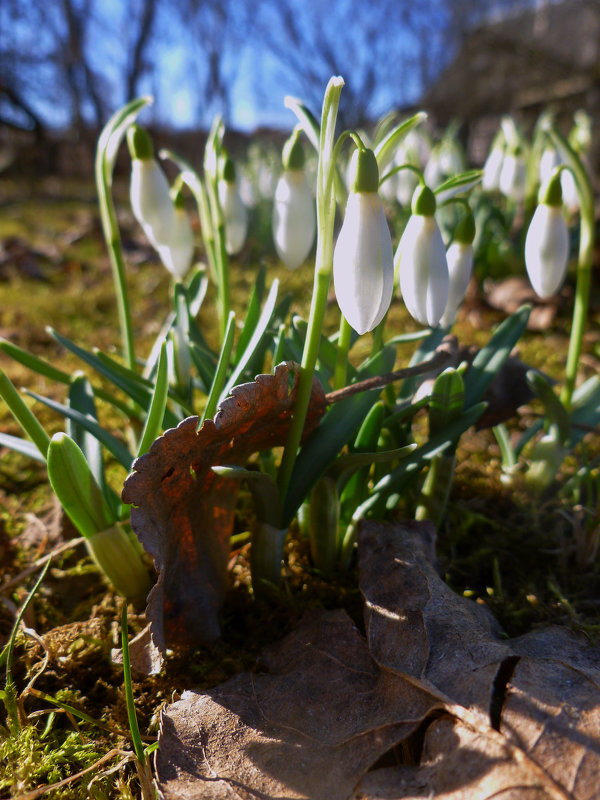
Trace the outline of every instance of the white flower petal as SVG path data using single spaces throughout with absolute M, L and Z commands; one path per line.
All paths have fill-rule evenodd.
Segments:
M 279 179 L 275 193 L 272 221 L 274 243 L 279 257 L 289 269 L 294 269 L 304 262 L 311 248 L 315 236 L 316 220 L 315 201 L 303 171 L 299 170 L 286 170 Z
M 504 151 L 502 147 L 497 146 L 492 148 L 484 164 L 482 179 L 482 189 L 489 192 L 499 190 L 499 180 L 504 158 Z
M 455 320 L 457 310 L 464 297 L 471 275 L 473 264 L 473 245 L 462 242 L 453 242 L 448 249 L 446 255 L 449 277 L 449 288 L 448 299 L 445 310 L 440 322 L 444 326 L 451 325 Z
M 239 252 L 243 246 L 246 239 L 248 224 L 248 212 L 242 201 L 236 183 L 220 180 L 218 185 L 219 201 L 224 215 L 226 248 L 228 254 L 233 255 Z
M 553 295 L 561 286 L 566 273 L 569 251 L 569 239 L 567 226 L 563 216 L 561 208 L 544 204 L 539 204 L 534 213 L 527 233 L 525 245 L 525 262 L 530 281 L 536 293 L 542 298 L 547 298 Z
M 160 257 L 164 265 L 177 279 L 182 280 L 187 273 L 191 265 L 194 251 L 194 239 L 192 229 L 185 211 L 181 208 L 174 208 L 174 223 L 170 243 L 162 245 L 157 248 Z
M 394 262 L 399 272 L 400 290 L 406 306 L 412 317 L 423 325 L 436 326 L 439 322 L 447 304 L 449 287 L 449 279 L 445 248 L 438 225 L 433 216 L 412 215 L 399 242 Z
M 380 198 L 376 193 L 350 193 L 348 200 L 343 224 L 336 243 L 333 262 L 333 271 L 336 296 L 342 312 L 353 329 L 362 334 L 373 329 L 383 318 L 389 307 L 393 291 L 393 255 L 391 237 Z
M 520 156 L 510 153 L 504 157 L 499 178 L 499 188 L 501 193 L 506 197 L 516 202 L 520 201 L 524 198 L 526 175 L 526 167 L 524 159 Z
M 133 159 L 130 187 L 130 201 L 134 215 L 143 228 L 152 245 L 156 247 L 164 243 L 168 242 L 174 222 L 174 209 L 172 200 L 170 196 L 170 188 L 166 176 L 154 159 Z

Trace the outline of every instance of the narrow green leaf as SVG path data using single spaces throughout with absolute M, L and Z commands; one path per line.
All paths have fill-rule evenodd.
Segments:
M 126 446 L 118 439 L 103 428 L 97 423 L 79 412 L 62 404 L 39 395 L 27 390 L 27 394 L 48 407 L 56 411 L 67 419 L 71 419 L 77 422 L 98 439 L 113 455 L 117 460 L 125 469 L 129 470 L 133 459 Z
M 220 356 L 208 396 L 206 406 L 201 419 L 201 424 L 207 419 L 212 419 L 216 411 L 219 399 L 222 395 L 231 356 L 235 331 L 235 314 L 232 310 L 229 315 Z
M 454 192 L 463 191 L 472 188 L 482 179 L 483 171 L 479 169 L 473 169 L 450 177 L 434 189 L 434 194 L 439 195 L 446 192 Z
M 441 342 L 446 334 L 446 329 L 438 326 L 430 331 L 419 347 L 415 351 L 409 362 L 409 367 L 427 360 L 433 356 L 438 346 Z M 410 398 L 425 378 L 421 376 L 405 379 L 402 383 L 398 395 L 398 399 L 401 400 Z
M 381 390 L 377 389 L 351 396 L 333 405 L 326 413 L 318 427 L 301 448 L 295 463 L 283 509 L 283 527 L 287 526 L 314 484 L 345 445 L 354 439 L 361 425 L 369 411 L 378 398 Z M 391 371 L 395 358 L 395 352 L 390 348 L 383 348 L 367 366 L 360 369 L 358 374 L 362 378 Z
M 317 152 L 319 151 L 320 129 L 320 125 L 318 121 L 311 111 L 297 98 L 287 95 L 284 99 L 284 106 L 292 111 L 298 119 L 305 134 Z
M 133 100 L 115 112 L 104 127 L 99 138 L 97 146 L 97 159 L 101 164 L 109 186 L 111 185 L 115 159 L 121 142 L 127 130 L 144 107 L 153 102 L 153 98 L 149 96 L 144 96 Z
M 104 482 L 104 466 L 100 442 L 76 421 L 69 418 L 67 432 L 73 440 L 81 449 L 97 482 L 102 486 Z M 69 407 L 85 415 L 98 423 L 98 419 L 92 387 L 84 374 L 80 374 L 73 377 L 69 391 L 68 402 Z
M 244 352 L 240 358 L 234 370 L 222 391 L 220 397 L 220 401 L 226 398 L 233 387 L 238 383 L 250 360 L 257 349 L 271 319 L 276 303 L 279 281 L 274 280 L 266 300 L 260 317 L 253 332 L 252 336 Z
M 385 414 L 385 407 L 382 401 L 378 401 L 372 406 L 364 420 L 350 449 L 351 453 L 367 453 L 376 451 Z M 353 508 L 365 499 L 368 489 L 369 466 L 351 476 L 341 491 L 340 500 L 345 511 L 348 505 Z
M 380 167 L 385 166 L 392 158 L 396 149 L 400 143 L 412 129 L 428 118 L 426 112 L 419 112 L 398 125 L 386 134 L 376 147 L 374 152 Z
M 430 435 L 442 432 L 450 422 L 461 414 L 464 408 L 464 385 L 461 372 L 449 367 L 436 377 L 429 400 L 429 425 Z
M 201 347 L 192 341 L 190 344 L 190 354 L 195 368 L 198 374 L 198 379 L 203 392 L 208 395 L 214 379 L 217 362 L 213 353 Z
M 465 397 L 465 404 L 467 408 L 480 401 L 489 385 L 509 357 L 510 353 L 525 330 L 532 306 L 523 306 L 500 324 L 490 339 L 487 345 L 479 351 L 464 375 Z
M 123 391 L 128 396 L 144 410 L 149 403 L 151 390 L 150 381 L 142 377 L 100 352 L 92 353 L 79 346 L 50 327 L 48 331 L 53 338 L 91 367 L 97 372 Z
M 166 343 L 163 342 L 160 353 L 155 383 L 154 390 L 139 443 L 137 455 L 138 457 L 147 452 L 153 442 L 159 435 L 162 429 L 165 411 L 168 395 L 168 363 Z
M 453 446 L 461 434 L 477 421 L 488 404 L 482 402 L 467 409 L 461 416 L 450 423 L 445 431 L 435 435 L 405 458 L 401 464 L 387 475 L 382 478 L 372 490 L 370 496 L 355 513 L 355 518 L 360 518 L 373 509 L 378 509 L 381 514 L 385 506 L 385 499 L 392 493 L 401 494 L 406 485 L 423 467 L 429 460 Z
M 542 402 L 546 416 L 549 421 L 557 426 L 560 439 L 563 444 L 568 441 L 570 433 L 570 425 L 568 413 L 558 397 L 554 392 L 548 380 L 541 374 L 534 370 L 529 370 L 526 375 L 526 379 L 530 387 L 534 393 Z
M 116 522 L 106 502 L 101 489 L 95 480 L 83 453 L 76 443 L 66 433 L 58 433 L 53 436 L 48 449 L 47 464 L 49 480 L 53 490 L 65 511 L 82 536 L 89 538 L 110 527 Z
M 66 372 L 57 368 L 40 358 L 30 353 L 5 339 L 0 338 L 0 351 L 4 352 L 19 363 L 37 373 L 53 381 L 66 384 L 70 382 L 71 376 Z
M 45 464 L 46 459 L 40 452 L 38 448 L 32 441 L 0 432 L 0 446 L 5 447 L 25 456 Z
M 197 316 L 205 299 L 209 282 L 205 268 L 197 268 L 194 272 L 192 278 L 189 283 L 186 290 L 187 300 L 190 315 L 193 319 Z
M 278 485 L 273 476 L 256 470 L 250 470 L 237 466 L 213 466 L 212 471 L 222 477 L 247 483 L 254 500 L 257 517 L 260 521 L 277 526 L 280 518 L 280 497 Z
M 29 437 L 38 449 L 41 455 L 45 458 L 50 440 L 48 435 L 33 413 L 27 406 L 6 374 L 0 369 L 0 395 L 6 403 L 10 411 L 21 426 L 26 435 Z
M 236 347 L 234 359 L 236 363 L 243 353 L 251 338 L 260 317 L 260 309 L 264 293 L 266 270 L 263 264 L 258 273 L 248 305 L 247 311 Z

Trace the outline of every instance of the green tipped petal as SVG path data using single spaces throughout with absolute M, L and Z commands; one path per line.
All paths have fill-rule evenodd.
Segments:
M 154 158 L 154 149 L 151 137 L 146 130 L 134 123 L 127 131 L 127 143 L 131 158 L 141 160 L 149 160 Z
M 435 213 L 437 204 L 433 191 L 426 185 L 419 185 L 415 190 L 412 200 L 411 209 L 413 215 L 426 216 L 432 217 Z

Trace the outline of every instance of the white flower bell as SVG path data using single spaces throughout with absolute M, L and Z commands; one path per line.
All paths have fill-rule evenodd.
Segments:
M 526 172 L 526 165 L 522 154 L 518 148 L 513 149 L 505 154 L 499 176 L 499 190 L 505 197 L 515 202 L 519 202 L 523 200 L 525 194 Z
M 225 229 L 225 240 L 226 250 L 229 255 L 235 255 L 241 250 L 246 239 L 248 227 L 248 212 L 240 196 L 236 179 L 235 166 L 232 160 L 226 155 L 221 166 L 221 176 L 218 183 L 218 193 L 219 201 L 223 214 Z
M 499 190 L 500 176 L 503 164 L 505 152 L 504 147 L 504 142 L 501 132 L 495 138 L 492 144 L 491 148 L 483 166 L 482 185 L 482 189 L 487 192 L 494 192 Z
M 173 225 L 169 242 L 158 246 L 157 251 L 164 265 L 177 280 L 183 280 L 191 265 L 194 251 L 194 238 L 192 229 L 184 206 L 181 188 L 175 191 L 173 199 L 174 214 L 173 219 Z
M 385 316 L 391 302 L 393 291 L 393 253 L 391 237 L 381 200 L 378 194 L 379 174 L 376 158 L 372 150 L 360 149 L 357 156 L 356 169 L 346 208 L 344 219 L 335 247 L 333 259 L 333 273 L 336 297 L 342 313 L 353 329 L 362 334 L 375 328 Z
M 560 172 L 556 171 L 549 182 L 540 189 L 539 203 L 532 218 L 525 241 L 525 263 L 530 281 L 536 293 L 543 299 L 550 297 L 560 288 L 566 274 L 569 252 L 569 238 L 567 225 L 563 215 Z
M 435 219 L 436 201 L 433 192 L 425 185 L 419 185 L 414 194 L 412 204 L 412 215 L 399 242 L 394 261 L 395 266 L 399 273 L 399 283 L 402 296 L 409 312 L 419 323 L 433 327 L 439 323 L 448 301 L 449 285 L 449 276 L 445 248 L 439 228 Z
M 470 209 L 456 227 L 453 241 L 446 253 L 449 277 L 449 288 L 448 299 L 444 313 L 440 321 L 443 326 L 449 326 L 454 322 L 458 308 L 464 297 L 472 272 L 474 256 L 473 245 L 475 234 L 475 223 Z
M 169 184 L 164 173 L 155 160 L 152 142 L 147 132 L 138 125 L 132 125 L 127 132 L 128 145 L 132 159 L 132 168 L 130 186 L 130 201 L 134 215 L 142 227 L 151 244 L 156 248 L 168 241 L 174 224 L 174 213 Z
M 295 131 L 284 147 L 283 156 L 284 171 L 278 181 L 275 191 L 272 221 L 273 239 L 278 255 L 288 269 L 294 270 L 304 262 L 312 246 L 316 229 L 316 220 L 315 201 L 304 171 L 304 153 L 299 137 L 299 131 Z

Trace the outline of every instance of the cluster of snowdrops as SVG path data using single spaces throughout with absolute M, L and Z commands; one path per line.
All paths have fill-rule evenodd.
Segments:
M 0 392 L 27 436 L 1 435 L 0 443 L 45 463 L 53 490 L 110 582 L 128 598 L 143 598 L 151 581 L 141 548 L 129 525 L 130 508 L 106 478 L 107 456 L 128 471 L 162 432 L 201 410 L 197 425 L 213 417 L 233 388 L 284 361 L 299 362 L 293 413 L 280 460 L 273 451 L 257 453 L 253 465 L 215 466 L 218 474 L 247 485 L 255 504 L 249 524 L 254 587 L 280 580 L 285 538 L 294 518 L 310 539 L 314 564 L 326 574 L 351 564 L 359 521 L 368 517 L 383 519 L 410 498 L 408 513 L 441 523 L 449 493 L 458 439 L 484 413 L 485 392 L 525 330 L 530 308 L 521 308 L 502 323 L 471 363 L 444 368 L 425 395 L 417 390 L 454 321 L 471 276 L 479 234 L 473 199 L 485 194 L 515 210 L 520 207 L 533 180 L 540 192 L 528 229 L 523 258 L 534 290 L 543 298 L 559 290 L 572 259 L 576 275 L 575 307 L 565 376 L 558 390 L 540 373 L 532 369 L 526 378 L 543 408 L 536 422 L 515 438 L 502 423 L 494 428 L 508 477 L 517 463 L 526 461 L 532 485 L 539 492 L 558 479 L 563 458 L 600 422 L 600 378 L 577 381 L 589 297 L 594 224 L 592 194 L 585 161 L 590 135 L 584 114 L 578 117 L 568 140 L 544 117 L 530 145 L 512 120 L 504 119 L 483 170 L 469 170 L 451 129 L 434 145 L 422 129 L 427 115 L 420 113 L 402 122 L 389 115 L 371 136 L 351 130 L 336 135 L 337 115 L 344 81 L 333 77 L 326 88 L 320 120 L 295 97 L 284 101 L 298 121 L 283 149 L 281 171 L 273 192 L 272 232 L 277 255 L 290 270 L 299 267 L 315 251 L 314 283 L 308 320 L 295 313 L 289 297 L 279 299 L 276 279 L 267 290 L 264 270 L 259 273 L 246 310 L 232 310 L 229 286 L 230 261 L 243 247 L 249 223 L 235 164 L 223 145 L 224 125 L 217 118 L 208 136 L 201 171 L 173 152 L 155 153 L 150 135 L 135 120 L 150 99 L 137 99 L 115 114 L 104 129 L 98 145 L 96 173 L 103 227 L 112 263 L 121 332 L 121 358 L 80 346 L 53 330 L 51 335 L 84 362 L 91 376 L 66 373 L 4 340 L 0 346 L 7 355 L 69 389 L 65 404 L 29 393 L 64 417 L 66 430 L 50 437 L 4 373 L 0 376 Z M 150 353 L 143 359 L 136 349 L 119 228 L 111 190 L 116 154 L 126 136 L 132 163 L 130 194 L 133 213 L 173 279 L 172 306 Z M 329 392 L 366 381 L 364 389 L 332 402 L 311 438 L 302 439 L 314 378 Z M 386 317 L 396 286 L 409 312 L 423 328 L 409 333 L 386 333 Z M 210 349 L 197 322 L 215 311 L 204 307 L 208 281 L 215 282 L 221 349 Z M 196 201 L 207 267 L 196 264 L 197 243 L 185 207 L 186 191 Z M 393 202 L 411 210 L 395 249 L 385 210 Z M 323 323 L 332 276 L 341 317 L 338 332 L 325 336 Z M 97 401 L 110 404 L 124 419 L 126 437 L 103 427 Z M 408 373 L 394 372 L 398 343 L 417 342 Z M 574 493 L 597 474 L 599 464 L 592 462 L 562 487 Z M 357 338 L 372 331 L 370 355 L 357 365 L 350 352 Z M 564 199 L 568 200 L 570 219 L 579 218 L 579 252 L 571 253 Z M 177 165 L 178 178 L 170 185 L 156 155 Z M 415 429 L 419 413 L 428 415 L 427 436 Z M 307 146 L 316 152 L 316 175 L 308 167 Z M 595 557 L 596 538 L 586 542 L 587 559 Z

